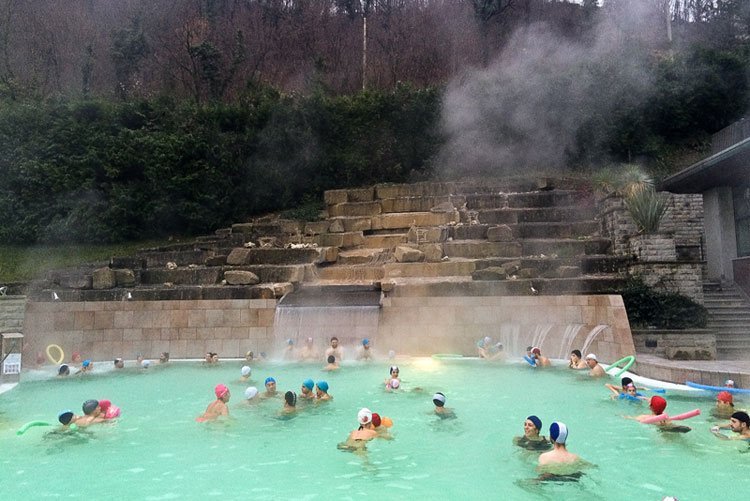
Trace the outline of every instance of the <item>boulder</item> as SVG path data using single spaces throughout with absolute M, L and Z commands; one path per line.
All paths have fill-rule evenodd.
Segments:
M 334 219 L 332 223 L 330 225 L 328 231 L 331 233 L 344 233 L 345 230 L 343 222 L 339 219 Z
M 236 270 L 224 271 L 224 280 L 230 285 L 254 285 L 259 283 L 260 281 L 259 277 L 256 274 L 249 271 Z
M 419 246 L 419 250 L 423 252 L 424 254 L 425 261 L 430 262 L 440 262 L 443 257 L 443 249 L 441 244 L 435 243 L 431 243 L 429 244 L 424 244 Z
M 512 229 L 507 225 L 502 225 L 492 226 L 487 229 L 487 239 L 492 242 L 506 242 L 514 240 Z
M 227 257 L 226 262 L 227 265 L 237 266 L 246 264 L 250 257 L 251 253 L 251 249 L 241 248 L 234 248 Z
M 116 269 L 114 270 L 116 286 L 121 287 L 134 287 L 136 284 L 136 279 L 135 274 L 133 270 L 127 269 Z
M 114 270 L 108 267 L 100 268 L 93 271 L 92 282 L 92 288 L 96 290 L 108 289 L 116 287 L 116 278 Z
M 401 246 L 397 246 L 394 253 L 397 262 L 405 263 L 406 262 L 419 262 L 424 260 L 424 253 L 416 249 L 409 247 Z

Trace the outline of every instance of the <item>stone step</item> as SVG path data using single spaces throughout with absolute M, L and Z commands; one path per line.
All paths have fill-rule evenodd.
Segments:
M 720 360 L 746 360 L 750 359 L 750 348 L 734 348 L 726 350 L 717 348 L 717 358 Z
M 314 237 L 317 244 L 322 247 L 354 248 L 364 244 L 364 237 L 363 232 L 359 231 L 357 232 L 329 233 L 320 234 Z
M 346 265 L 375 264 L 388 259 L 393 260 L 393 255 L 382 248 L 363 248 L 361 249 L 355 249 L 339 252 L 337 263 L 340 265 Z
M 593 206 L 594 202 L 592 195 L 576 191 L 553 190 L 521 193 L 501 193 L 466 195 L 466 208 L 472 210 L 512 208 L 536 208 L 570 206 Z
M 389 263 L 384 266 L 385 278 L 413 277 L 430 277 L 453 276 L 470 276 L 475 269 L 475 263 L 472 261 L 450 261 L 431 263 Z
M 718 331 L 716 335 L 717 342 L 727 342 L 729 341 L 734 342 L 739 341 L 743 342 L 750 343 L 750 336 L 747 332 L 743 333 L 730 333 Z
M 258 276 L 261 282 L 273 283 L 278 282 L 300 282 L 305 279 L 306 271 L 312 269 L 313 265 L 249 265 L 245 266 L 237 266 L 186 268 L 178 268 L 173 270 L 163 269 L 149 269 L 141 271 L 141 285 L 161 285 L 167 283 L 178 285 L 205 285 L 218 284 L 222 280 L 224 271 L 233 270 L 250 271 Z
M 520 243 L 514 242 L 492 242 L 476 240 L 456 240 L 443 243 L 443 250 L 445 255 L 451 258 L 469 258 L 473 259 L 495 257 L 520 257 L 522 254 L 522 247 Z
M 523 255 L 541 255 L 539 254 L 552 255 L 554 254 L 566 256 L 592 254 L 605 254 L 611 245 L 611 240 L 604 238 L 590 238 L 585 240 L 573 239 L 525 239 L 520 241 Z
M 458 223 L 458 213 L 455 211 L 451 212 L 419 212 L 397 213 L 384 214 L 372 217 L 372 230 L 393 229 L 407 230 L 412 227 L 420 227 L 439 226 Z
M 372 201 L 368 202 L 346 202 L 327 206 L 327 213 L 329 218 L 344 217 L 353 217 L 374 216 L 382 213 L 382 208 L 379 201 Z
M 338 233 L 351 232 L 368 231 L 372 229 L 372 220 L 370 216 L 362 217 L 358 217 L 339 217 L 331 218 L 325 221 L 327 225 L 324 231 L 319 231 L 315 234 L 330 233 Z M 323 228 L 319 224 L 318 227 L 310 228 L 310 231 L 316 231 Z
M 560 257 L 554 258 L 547 256 L 543 257 L 539 256 L 527 256 L 519 258 L 492 258 L 480 259 L 476 261 L 476 266 L 478 270 L 490 267 L 502 266 L 504 264 L 511 261 L 520 260 L 521 264 L 521 268 L 534 268 L 538 269 L 542 272 L 555 269 L 561 266 L 576 266 L 580 268 L 582 274 L 619 274 L 624 270 L 630 258 L 617 256 L 601 255 L 583 255 L 585 256 L 565 257 Z
M 364 248 L 389 249 L 394 249 L 396 246 L 407 243 L 407 235 L 402 233 L 400 234 L 389 234 L 367 235 L 365 236 L 363 246 Z
M 546 223 L 523 223 L 511 226 L 513 233 L 516 238 L 573 238 L 593 235 L 599 231 L 599 222 L 592 220 L 590 221 L 564 222 Z
M 150 268 L 157 268 L 166 266 L 170 261 L 178 265 L 176 266 L 202 265 L 207 258 L 214 254 L 208 250 L 195 249 L 191 247 L 189 250 L 169 250 L 139 251 L 136 256 L 145 261 L 145 267 Z
M 336 266 L 319 267 L 314 271 L 314 279 L 323 280 L 338 282 L 373 282 L 382 280 L 384 276 L 384 270 L 382 266 Z
M 593 220 L 595 216 L 595 209 L 588 207 L 556 207 L 552 208 L 515 208 L 482 210 L 478 212 L 478 221 L 483 224 L 510 224 L 544 222 L 564 222 L 587 221 Z
M 240 247 L 232 250 L 227 259 L 227 264 L 231 265 L 292 264 L 303 264 L 320 262 L 325 259 L 325 254 L 329 248 L 302 248 L 298 249 L 290 248 L 244 248 Z
M 379 200 L 382 209 L 382 213 L 422 212 L 429 211 L 435 207 L 448 205 L 458 208 L 462 207 L 466 202 L 465 196 L 443 195 L 445 196 L 407 197 L 388 198 Z
M 476 281 L 460 277 L 451 277 L 428 279 L 423 277 L 415 279 L 403 278 L 390 278 L 384 281 L 382 285 L 386 291 L 391 281 L 399 286 L 392 292 L 397 295 L 412 296 L 419 295 L 426 296 L 505 296 L 514 295 L 518 296 L 539 294 L 543 295 L 578 294 L 611 294 L 624 283 L 623 279 L 607 277 L 591 277 L 560 279 L 536 279 L 528 280 L 524 279 L 496 281 Z

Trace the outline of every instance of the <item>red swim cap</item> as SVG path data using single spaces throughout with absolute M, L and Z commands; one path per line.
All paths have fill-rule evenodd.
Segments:
M 722 391 L 718 393 L 717 398 L 718 401 L 728 404 L 732 404 L 733 402 L 733 397 L 731 393 L 727 391 Z
M 381 417 L 376 413 L 372 413 L 372 423 L 374 427 L 378 427 L 381 426 Z
M 533 347 L 531 351 L 531 353 L 537 355 L 541 355 L 541 352 L 540 348 L 537 347 Z
M 663 397 L 659 396 L 653 396 L 650 401 L 650 409 L 655 413 L 653 414 L 659 415 L 663 413 L 667 405 L 667 401 Z
M 107 409 L 111 406 L 111 402 L 108 400 L 99 400 L 99 405 L 103 413 L 106 413 Z

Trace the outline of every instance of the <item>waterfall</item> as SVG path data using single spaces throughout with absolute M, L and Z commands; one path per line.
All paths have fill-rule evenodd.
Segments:
M 539 325 L 535 326 L 534 334 L 532 338 L 531 346 L 538 347 L 541 349 L 544 342 L 554 325 L 552 323 L 547 325 Z
M 566 359 L 573 348 L 572 349 L 572 344 L 578 334 L 583 326 L 583 324 L 570 324 L 566 326 L 564 333 L 562 341 L 560 345 L 560 350 L 558 358 L 562 359 Z
M 610 327 L 608 326 L 610 325 L 602 324 L 598 325 L 591 330 L 587 336 L 584 342 L 582 349 L 581 349 L 583 356 L 586 356 L 589 347 L 599 333 Z

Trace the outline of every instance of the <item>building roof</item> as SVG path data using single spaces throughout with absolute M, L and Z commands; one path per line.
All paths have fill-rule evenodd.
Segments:
M 734 186 L 750 182 L 750 138 L 746 138 L 710 156 L 663 180 L 659 189 L 675 193 L 700 193 L 709 189 L 721 186 Z

